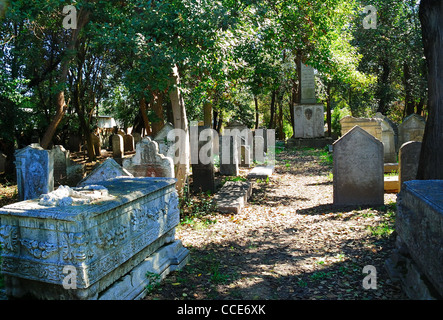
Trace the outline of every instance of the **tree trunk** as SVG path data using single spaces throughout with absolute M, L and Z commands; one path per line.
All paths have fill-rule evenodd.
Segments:
M 89 21 L 89 9 L 85 9 L 81 8 L 78 15 L 77 29 L 72 30 L 71 39 L 69 44 L 65 52 L 65 57 L 62 61 L 62 65 L 60 71 L 59 83 L 65 83 L 67 79 L 70 64 L 75 54 L 73 54 L 81 30 Z M 64 91 L 59 91 L 56 95 L 56 114 L 49 125 L 44 135 L 40 144 L 42 148 L 47 149 L 50 144 L 58 126 L 62 120 L 66 112 L 67 108 Z
M 331 105 L 331 94 L 332 84 L 330 83 L 328 83 L 326 90 L 327 96 L 326 105 L 327 123 L 328 133 L 328 137 L 331 137 L 332 135 L 332 124 Z
M 424 50 L 427 61 L 428 69 L 428 112 L 429 112 L 423 141 L 417 179 L 424 180 L 429 180 L 434 179 L 439 180 L 443 180 L 443 148 L 440 147 L 443 145 L 443 1 L 439 0 L 422 0 L 420 4 L 420 19 L 422 26 L 422 34 L 424 46 Z
M 140 100 L 139 107 L 141 115 L 143 119 L 144 127 L 145 125 L 146 134 L 147 136 L 151 136 L 152 134 L 152 130 L 150 125 L 149 120 L 147 116 L 147 105 L 145 97 L 142 97 Z
M 275 120 L 275 109 L 276 91 L 274 90 L 273 89 L 271 98 L 270 113 L 270 120 L 268 126 L 269 129 L 273 129 L 276 127 L 274 126 Z
M 411 92 L 412 90 L 410 82 L 410 77 L 411 79 L 409 67 L 407 63 L 408 62 L 405 62 L 403 68 L 404 72 L 404 78 L 405 98 L 405 116 L 409 116 L 415 112 L 415 104 L 413 100 Z
M 178 140 L 176 146 L 178 149 L 178 154 L 176 153 L 175 165 L 176 163 L 175 172 L 175 177 L 177 181 L 176 189 L 181 195 L 190 171 L 190 152 L 189 129 L 184 101 L 179 88 L 180 83 L 180 79 L 178 67 L 174 66 L 172 74 L 172 88 L 170 91 L 170 97 L 174 119 L 174 128 L 180 130 L 180 136 Z
M 163 105 L 164 96 L 162 92 L 153 92 L 150 105 L 156 116 L 156 120 L 152 122 L 152 137 L 155 137 L 159 131 L 163 128 L 164 124 L 164 120 Z
M 258 129 L 259 127 L 259 122 L 260 118 L 259 111 L 258 100 L 257 96 L 254 95 L 255 111 L 255 129 Z
M 212 103 L 210 102 L 206 102 L 204 105 L 204 125 L 210 127 L 208 128 L 212 128 L 212 108 Z

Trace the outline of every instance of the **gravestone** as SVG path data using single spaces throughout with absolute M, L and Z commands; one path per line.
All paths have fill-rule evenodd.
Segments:
M 397 156 L 395 142 L 395 133 L 393 129 L 387 121 L 383 120 L 382 120 L 381 124 L 382 128 L 382 142 L 384 146 L 384 162 L 387 163 L 396 163 L 397 161 Z
M 169 157 L 168 153 L 171 147 L 174 145 L 175 141 L 175 137 L 170 136 L 169 134 L 173 129 L 174 131 L 174 126 L 170 123 L 166 123 L 153 139 L 153 140 L 157 142 L 159 149 L 159 153 Z
M 223 186 L 216 194 L 214 197 L 214 201 L 216 205 L 216 210 L 221 213 L 229 213 L 238 214 L 243 209 L 252 193 L 252 184 L 249 182 L 235 181 L 227 181 Z
M 403 183 L 412 180 L 416 180 L 421 150 L 422 146 L 422 142 L 411 141 L 402 145 L 399 151 L 399 178 L 400 190 Z
M 52 151 L 54 164 L 53 163 L 54 171 L 54 186 L 57 187 L 61 185 L 65 185 L 68 178 L 67 171 L 69 156 L 69 151 L 65 150 L 63 146 L 59 145 L 57 145 L 53 147 Z
M 33 144 L 15 152 L 18 194 L 20 201 L 38 198 L 41 195 L 52 191 L 54 187 L 54 181 L 53 166 L 54 164 L 52 152 L 42 149 L 39 144 Z
M 77 184 L 78 187 L 83 187 L 89 185 L 93 185 L 102 183 L 104 181 L 119 177 L 133 177 L 133 175 L 129 172 L 123 168 L 112 158 L 109 158 L 95 168 L 90 174 Z
M 82 139 L 79 137 L 75 135 L 70 135 L 68 139 L 67 146 L 69 151 L 74 152 L 80 152 L 81 150 L 82 143 Z
M 333 183 L 334 205 L 384 205 L 384 176 L 383 153 L 383 144 L 377 139 L 361 128 L 357 126 L 334 143 Z
M 123 137 L 124 141 L 124 152 L 133 152 L 135 148 L 134 145 L 134 140 L 133 136 L 129 134 L 125 134 Z
M 415 141 L 422 142 L 426 125 L 426 122 L 424 118 L 416 114 L 412 114 L 404 119 L 402 123 L 399 126 L 399 144 L 400 148 L 404 143 L 411 141 Z
M 265 151 L 264 143 L 265 145 L 265 140 L 263 137 L 256 134 L 254 135 L 253 154 L 253 161 L 260 164 L 264 163 L 265 159 Z
M 246 145 L 241 145 L 240 148 L 240 166 L 245 168 L 249 168 L 250 167 L 252 162 L 251 159 L 251 150 L 250 146 Z
M 319 138 L 324 137 L 324 109 L 323 105 L 296 105 L 294 108 L 294 138 L 300 138 L 304 139 Z
M 238 150 L 237 145 L 237 140 L 232 136 L 227 136 L 223 135 L 219 137 L 220 143 L 219 142 L 220 147 L 220 151 L 219 155 L 220 159 L 220 174 L 224 176 L 239 176 Z
M 118 134 L 114 134 L 112 137 L 112 144 L 113 158 L 118 159 L 120 159 L 124 157 L 124 139 L 122 135 Z
M 238 155 L 239 159 L 238 161 L 240 165 L 243 161 L 244 166 L 247 158 L 250 164 L 250 159 L 254 156 L 252 155 L 253 147 L 253 133 L 247 126 L 242 123 L 238 121 L 232 121 L 224 128 L 223 135 L 231 135 L 235 137 L 237 141 Z M 242 146 L 248 147 L 249 155 L 242 156 L 242 149 L 241 151 Z
M 175 174 L 174 169 L 174 160 L 159 153 L 158 145 L 157 142 L 153 141 L 148 137 L 144 137 L 137 145 L 135 155 L 130 158 L 123 160 L 123 167 L 135 177 L 163 177 L 174 178 Z
M 342 135 L 344 135 L 351 130 L 356 126 L 358 126 L 370 134 L 378 140 L 382 141 L 382 128 L 381 124 L 382 120 L 377 118 L 358 118 L 350 116 L 346 116 L 340 120 L 341 127 L 341 131 Z
M 191 154 L 192 174 L 193 180 L 192 187 L 194 192 L 205 192 L 209 191 L 213 193 L 215 192 L 215 172 L 213 160 L 214 156 L 213 149 L 213 141 L 214 136 L 212 130 L 208 127 L 204 126 L 200 126 L 197 128 L 190 129 L 193 130 L 197 129 L 197 140 L 191 138 Z M 203 139 L 202 137 L 203 132 Z

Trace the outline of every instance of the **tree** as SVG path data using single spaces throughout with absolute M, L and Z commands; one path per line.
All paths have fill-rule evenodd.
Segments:
M 422 28 L 424 51 L 427 61 L 429 75 L 428 78 L 428 85 L 429 89 L 428 94 L 428 117 L 422 147 L 418 172 L 418 179 L 425 180 L 429 180 L 434 179 L 443 180 L 443 150 L 441 147 L 443 144 L 443 2 L 439 0 L 422 0 L 420 4 L 420 19 Z

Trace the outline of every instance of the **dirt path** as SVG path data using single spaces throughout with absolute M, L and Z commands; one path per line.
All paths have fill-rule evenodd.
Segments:
M 146 300 L 203 299 L 258 299 L 262 300 L 271 299 L 281 300 L 296 299 L 343 299 L 347 300 L 376 299 L 405 299 L 398 287 L 392 284 L 384 268 L 384 262 L 391 252 L 395 238 L 392 228 L 396 209 L 396 195 L 385 195 L 385 206 L 378 208 L 332 208 L 332 184 L 331 163 L 327 161 L 327 154 L 312 150 L 281 152 L 277 157 L 276 171 L 269 181 L 258 180 L 254 183 L 252 199 L 240 215 L 213 214 L 187 220 L 177 231 L 177 236 L 191 252 L 191 262 L 181 271 L 170 274 L 159 286 L 150 288 Z M 368 264 L 377 268 L 377 290 L 364 290 L 362 283 L 364 278 L 363 269 Z

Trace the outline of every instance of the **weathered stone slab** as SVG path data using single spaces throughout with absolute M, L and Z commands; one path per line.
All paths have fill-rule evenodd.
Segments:
M 125 134 L 123 137 L 124 145 L 124 152 L 133 152 L 135 148 L 134 136 L 133 138 L 133 136 L 129 134 Z
M 216 204 L 217 211 L 224 213 L 231 213 L 236 214 L 240 213 L 246 204 L 248 199 L 251 195 L 252 191 L 252 184 L 249 182 L 240 182 L 228 181 L 217 193 L 214 197 L 214 200 Z
M 265 179 L 271 176 L 273 176 L 272 175 L 274 171 L 274 167 L 272 166 L 258 166 L 254 168 L 248 173 L 247 178 L 252 179 Z
M 404 182 L 416 179 L 417 175 L 420 156 L 422 146 L 422 142 L 411 141 L 402 145 L 399 151 L 399 177 L 400 189 L 403 182 Z
M 301 62 L 300 88 L 301 86 L 301 104 L 316 104 L 316 92 L 315 73 L 314 68 Z
M 387 193 L 398 193 L 400 190 L 399 177 L 397 176 L 387 176 L 389 177 L 384 177 L 384 191 Z
M 404 182 L 398 197 L 397 205 L 398 209 L 396 220 L 395 228 L 401 243 L 405 245 L 400 252 L 403 258 L 409 257 L 417 267 L 416 273 L 421 273 L 420 277 L 430 289 L 428 292 L 434 293 L 434 298 L 442 299 L 443 295 L 443 274 L 441 270 L 443 262 L 443 182 L 434 180 L 422 181 L 415 180 Z M 423 299 L 420 296 L 414 299 Z
M 53 157 L 51 152 L 43 149 L 37 144 L 33 144 L 22 149 L 16 151 L 15 155 L 16 161 L 15 160 L 17 175 L 17 183 L 19 200 L 25 200 L 37 198 L 42 194 L 50 192 L 54 189 Z
M 192 132 L 191 135 L 191 152 L 192 174 L 192 188 L 195 193 L 208 191 L 214 193 L 216 189 L 215 182 L 215 176 L 213 144 L 213 140 L 214 136 L 212 131 L 209 127 L 203 126 L 196 127 L 191 127 Z M 197 139 L 193 138 L 195 133 L 197 133 Z
M 167 177 L 174 178 L 175 175 L 173 159 L 172 159 L 161 154 L 160 155 L 157 142 L 153 141 L 148 137 L 144 137 L 136 146 L 136 153 L 133 157 L 123 160 L 123 167 L 135 177 Z
M 122 135 L 118 134 L 113 134 L 111 137 L 112 145 L 113 157 L 116 159 L 120 159 L 124 157 L 124 139 Z
M 86 177 L 81 181 L 76 186 L 81 187 L 89 185 L 99 184 L 104 181 L 123 176 L 128 177 L 134 177 L 130 172 L 123 168 L 112 158 L 109 158 L 106 160 L 96 168 Z
M 27 293 L 39 299 L 99 299 L 100 295 L 165 245 L 175 242 L 175 228 L 179 222 L 178 196 L 175 190 L 176 179 L 162 178 L 140 178 L 122 177 L 102 182 L 100 186 L 109 191 L 105 199 L 99 198 L 90 203 L 64 206 L 45 206 L 40 204 L 38 199 L 13 204 L 0 209 L 0 244 L 2 248 L 2 272 L 5 278 L 6 293 L 11 297 L 22 297 Z M 69 274 L 76 277 L 69 279 L 76 285 L 76 289 L 66 287 L 66 278 Z M 125 293 L 126 297 L 139 296 L 142 289 L 139 285 L 137 290 Z M 167 264 L 181 264 L 172 257 Z
M 296 105 L 294 108 L 294 133 L 293 138 L 311 139 L 320 138 L 324 137 L 325 133 L 324 126 L 324 106 L 320 104 L 318 105 Z
M 384 184 L 383 145 L 380 141 L 361 128 L 357 126 L 334 143 L 333 190 L 334 188 L 334 205 L 384 205 Z

